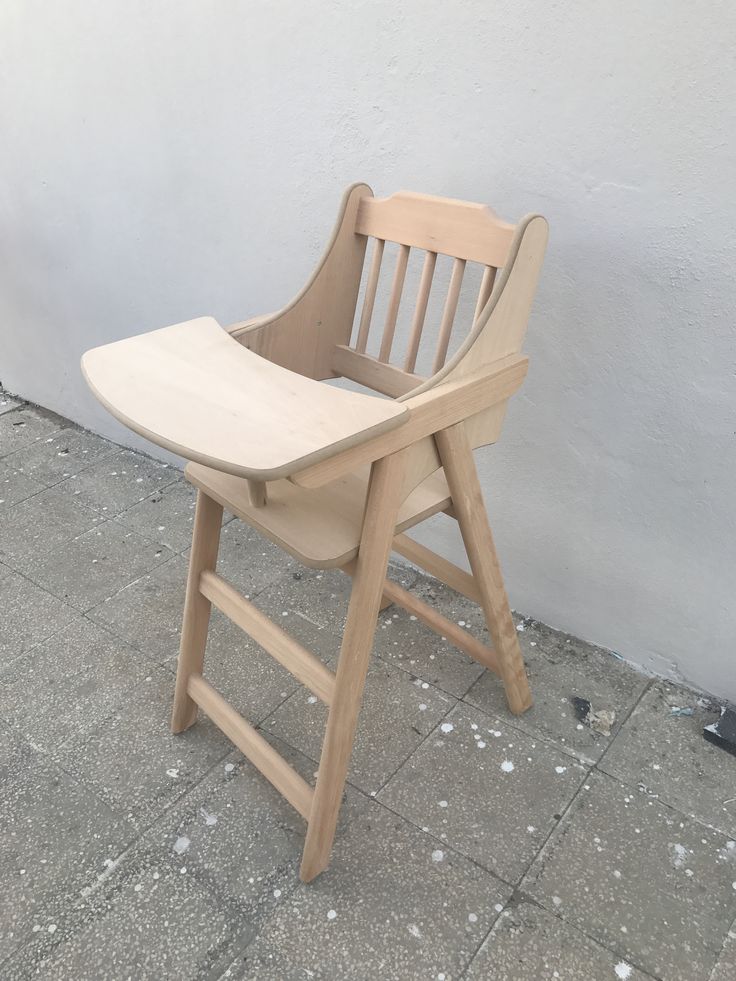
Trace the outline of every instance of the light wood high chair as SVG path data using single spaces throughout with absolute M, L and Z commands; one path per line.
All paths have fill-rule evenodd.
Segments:
M 346 190 L 332 238 L 312 277 L 295 299 L 280 311 L 223 329 L 208 316 L 90 350 L 82 359 L 84 375 L 96 396 L 118 419 L 153 442 L 187 458 L 186 476 L 198 489 L 172 724 L 178 734 L 194 724 L 199 706 L 307 820 L 308 827 L 300 875 L 311 881 L 328 863 L 345 782 L 379 609 L 393 601 L 501 677 L 510 711 L 520 714 L 531 705 L 531 697 L 471 451 L 498 439 L 509 397 L 522 385 L 528 360 L 520 353 L 547 239 L 546 219 L 532 214 L 513 227 L 481 205 L 408 193 L 377 200 L 364 183 Z M 336 674 L 215 573 L 224 506 L 309 567 L 341 569 L 354 579 Z M 312 788 L 202 676 L 211 603 L 225 613 L 330 708 L 316 783 Z M 385 576 L 392 549 L 481 605 L 494 646 L 489 648 Z M 473 575 L 408 538 L 403 532 L 440 511 L 457 519 Z M 452 271 L 430 377 L 419 377 L 415 369 L 438 254 L 453 257 Z M 400 367 L 390 360 L 409 254 L 412 247 L 425 253 L 406 355 Z M 479 263 L 484 270 L 472 324 L 455 354 L 445 363 L 466 264 Z M 399 245 L 378 358 L 366 353 L 386 241 Z M 355 345 L 350 345 L 368 239 L 374 239 Z M 348 391 L 318 380 L 344 375 L 388 398 Z

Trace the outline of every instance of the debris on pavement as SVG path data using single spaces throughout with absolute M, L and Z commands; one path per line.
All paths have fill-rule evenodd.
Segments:
M 703 734 L 705 739 L 715 745 L 736 756 L 736 708 L 724 706 L 721 709 L 721 717 L 716 722 L 704 727 Z
M 586 724 L 592 729 L 598 733 L 605 736 L 609 736 L 616 717 L 615 711 L 608 709 L 601 709 L 594 711 L 590 701 L 580 696 L 573 696 L 571 700 L 576 716 L 580 722 Z
M 694 708 L 687 706 L 689 707 L 672 706 L 669 713 L 673 716 L 677 716 L 681 717 L 686 716 L 692 716 L 694 713 Z

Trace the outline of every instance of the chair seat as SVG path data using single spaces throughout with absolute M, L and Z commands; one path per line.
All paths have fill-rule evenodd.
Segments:
M 191 462 L 184 471 L 190 482 L 306 565 L 316 568 L 328 568 L 342 566 L 356 556 L 360 540 L 368 483 L 369 467 L 316 489 L 302 488 L 285 479 L 268 484 L 268 501 L 263 507 L 253 507 L 249 494 L 247 480 Z M 451 497 L 443 471 L 439 470 L 423 481 L 406 499 L 399 510 L 396 532 L 404 531 L 428 517 L 442 511 L 450 505 Z
M 82 358 L 82 369 L 93 392 L 115 417 L 147 439 L 184 457 L 231 474 L 262 481 L 281 478 L 395 427 L 410 418 L 407 408 L 398 402 L 329 386 L 274 364 L 242 346 L 211 317 L 203 317 L 89 350 Z

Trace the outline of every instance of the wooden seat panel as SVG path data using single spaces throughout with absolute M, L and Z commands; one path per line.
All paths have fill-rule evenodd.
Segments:
M 409 416 L 406 406 L 387 399 L 352 392 L 323 384 L 270 362 L 239 343 L 212 318 L 204 317 L 133 337 L 90 350 L 82 358 L 82 369 L 93 392 L 116 418 L 151 441 L 190 460 L 240 476 L 262 481 L 281 478 L 350 446 L 372 438 L 403 423 Z
M 186 477 L 192 484 L 283 548 L 304 564 L 316 568 L 342 567 L 357 554 L 362 529 L 369 474 L 368 467 L 315 489 L 302 488 L 285 479 L 268 484 L 267 504 L 258 507 L 252 506 L 246 480 L 191 462 L 185 469 Z M 408 529 L 449 506 L 451 499 L 443 471 L 438 470 L 414 489 L 400 507 L 396 528 L 397 533 Z

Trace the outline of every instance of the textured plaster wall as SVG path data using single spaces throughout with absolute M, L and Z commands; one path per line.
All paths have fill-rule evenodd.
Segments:
M 0 378 L 7 388 L 124 442 L 134 443 L 87 394 L 78 370 L 79 355 L 89 346 L 209 312 L 224 323 L 279 306 L 301 283 L 322 248 L 344 184 L 363 178 L 381 195 L 402 187 L 490 202 L 508 220 L 535 209 L 548 216 L 553 234 L 528 339 L 531 369 L 524 391 L 512 404 L 503 441 L 481 455 L 482 476 L 513 603 L 520 610 L 608 647 L 658 673 L 678 675 L 715 692 L 736 698 L 734 327 L 734 40 L 736 9 L 731 2 L 601 0 L 329 3 L 259 2 L 4 0 L 0 15 Z M 456 559 L 461 551 L 448 522 L 437 521 L 424 536 Z

